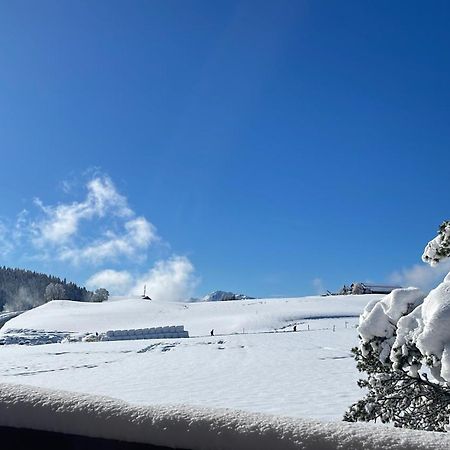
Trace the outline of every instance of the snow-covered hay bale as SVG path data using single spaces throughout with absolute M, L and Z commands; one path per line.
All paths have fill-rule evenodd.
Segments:
M 107 341 L 110 340 L 127 340 L 150 339 L 160 339 L 165 338 L 169 339 L 180 338 L 184 338 L 188 337 L 188 333 L 184 331 L 184 326 L 166 326 L 166 327 L 134 329 L 124 330 L 109 330 L 101 335 L 97 340 Z M 161 330 L 159 333 L 156 331 Z M 167 330 L 164 333 L 163 330 Z

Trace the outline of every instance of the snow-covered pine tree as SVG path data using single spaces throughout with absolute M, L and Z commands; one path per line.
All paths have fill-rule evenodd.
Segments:
M 66 295 L 64 287 L 61 283 L 51 283 L 47 285 L 47 286 L 44 293 L 44 298 L 45 302 L 48 302 L 54 300 L 61 300 L 66 298 Z
M 109 292 L 104 288 L 100 288 L 96 290 L 92 296 L 91 301 L 96 302 L 100 302 L 107 301 L 109 297 Z
M 437 265 L 441 260 L 450 256 L 450 221 L 444 221 L 440 226 L 438 231 L 438 235 L 434 239 L 429 242 L 425 248 L 422 258 L 423 261 L 431 265 Z
M 353 349 L 358 369 L 368 377 L 359 381 L 357 385 L 368 390 L 366 396 L 349 408 L 344 417 L 345 421 L 373 421 L 390 422 L 395 426 L 423 430 L 448 431 L 450 411 L 450 273 L 440 285 L 425 297 L 417 288 L 398 289 L 382 299 L 369 303 L 360 318 L 359 330 L 360 338 L 360 346 Z M 422 259 L 433 266 L 450 255 L 450 220 L 441 225 L 437 237 L 427 244 Z
M 412 376 L 402 370 L 394 370 L 390 364 L 384 364 L 372 353 L 363 357 L 361 349 L 357 347 L 351 350 L 355 356 L 358 370 L 366 374 L 367 378 L 358 380 L 358 386 L 367 390 L 366 396 L 351 406 L 344 414 L 344 421 L 354 422 L 358 421 L 390 423 L 397 427 L 434 431 L 446 431 L 449 423 L 450 407 L 450 389 L 444 385 L 429 381 L 427 377 L 423 375 Z
M 4 266 L 0 268 L 0 311 L 13 311 L 26 310 L 41 305 L 46 301 L 52 299 L 53 295 L 49 295 L 46 300 L 44 297 L 46 288 L 50 283 L 63 285 L 65 294 L 62 298 L 78 301 L 90 301 L 93 293 L 85 288 L 77 286 L 75 283 L 54 276 L 23 269 L 13 268 L 9 268 Z M 58 297 L 63 294 L 61 292 L 55 297 Z

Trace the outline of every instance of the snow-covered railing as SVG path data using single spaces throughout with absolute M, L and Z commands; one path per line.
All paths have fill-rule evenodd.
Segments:
M 102 341 L 125 340 L 151 339 L 174 338 L 189 338 L 189 332 L 184 330 L 184 326 L 180 325 L 181 326 L 173 326 L 157 327 L 141 329 L 115 330 L 110 330 L 100 336 Z
M 0 384 L 0 426 L 57 432 L 66 434 L 108 439 L 190 450 L 246 450 L 250 449 L 267 450 L 334 450 L 338 449 L 355 450 L 425 450 L 450 448 L 450 433 L 418 431 L 378 426 L 371 424 L 339 422 L 329 423 L 303 419 L 281 417 L 224 409 L 218 410 L 177 405 L 173 406 L 145 406 L 133 405 L 116 399 L 16 385 Z

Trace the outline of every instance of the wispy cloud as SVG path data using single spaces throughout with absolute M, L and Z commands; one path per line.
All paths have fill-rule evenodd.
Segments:
M 18 217 L 15 228 L 10 234 L 23 241 L 27 241 L 35 251 L 35 259 L 54 259 L 76 265 L 85 264 L 98 265 L 114 261 L 121 257 L 141 259 L 151 245 L 160 240 L 155 226 L 144 217 L 138 215 L 129 207 L 126 197 L 119 193 L 111 179 L 104 175 L 96 175 L 85 184 L 86 194 L 84 199 L 67 203 L 59 203 L 55 205 L 47 205 L 38 198 L 33 202 L 39 210 L 33 214 L 27 211 L 22 212 Z
M 0 222 L 0 256 L 4 256 L 8 254 L 13 251 L 14 247 L 10 234 L 8 227 L 4 224 L 5 223 Z
M 446 259 L 436 266 L 432 266 L 425 264 L 417 264 L 407 268 L 404 268 L 391 274 L 389 278 L 390 282 L 407 287 L 412 286 L 418 287 L 425 291 L 429 290 L 436 286 L 450 271 L 450 259 Z
M 94 264 L 100 264 L 106 261 L 115 260 L 120 256 L 133 257 L 139 257 L 139 252 L 144 251 L 154 242 L 159 240 L 155 227 L 143 217 L 139 217 L 124 223 L 124 231 L 121 235 L 109 230 L 102 238 L 95 240 L 89 244 L 82 247 L 73 246 L 62 246 L 59 250 L 59 260 L 70 262 L 77 264 L 86 262 Z
M 149 251 L 153 245 L 158 244 L 161 248 L 170 246 L 160 238 L 156 228 L 151 222 L 131 209 L 125 196 L 121 194 L 108 176 L 96 174 L 84 184 L 85 193 L 80 200 L 47 205 L 39 198 L 34 200 L 35 209 L 25 210 L 18 215 L 14 224 L 8 227 L 0 221 L 0 255 L 17 250 L 22 250 L 34 260 L 57 263 L 86 271 L 89 266 L 97 271 L 86 282 L 87 287 L 91 289 L 106 287 L 113 295 L 142 294 L 143 286 L 147 285 L 147 291 L 154 299 L 175 301 L 188 299 L 193 293 L 198 281 L 193 264 L 187 257 L 175 255 L 157 261 L 151 266 L 147 261 Z M 63 191 L 72 194 L 75 189 L 74 182 L 66 183 L 62 182 Z M 121 271 L 112 269 L 119 261 L 121 265 Z
M 326 292 L 323 281 L 321 278 L 317 277 L 312 280 L 312 284 L 316 294 L 320 295 Z
M 46 205 L 38 198 L 35 199 L 35 203 L 41 210 L 44 214 L 44 218 L 32 222 L 31 227 L 33 234 L 33 243 L 40 247 L 47 245 L 61 245 L 66 243 L 77 234 L 81 222 L 90 220 L 97 217 L 102 218 L 108 215 L 120 217 L 132 217 L 135 213 L 128 207 L 126 198 L 119 194 L 116 189 L 110 178 L 106 176 L 92 178 L 86 185 L 87 191 L 87 196 L 83 201 L 66 204 L 61 203 L 55 206 Z

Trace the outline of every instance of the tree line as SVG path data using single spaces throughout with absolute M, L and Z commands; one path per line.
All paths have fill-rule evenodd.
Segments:
M 63 299 L 86 302 L 107 300 L 109 293 L 104 289 L 99 289 L 94 292 L 88 290 L 84 287 L 81 287 L 74 283 L 58 277 L 28 270 L 3 266 L 0 269 L 0 311 L 12 311 L 29 309 L 55 299 Z

